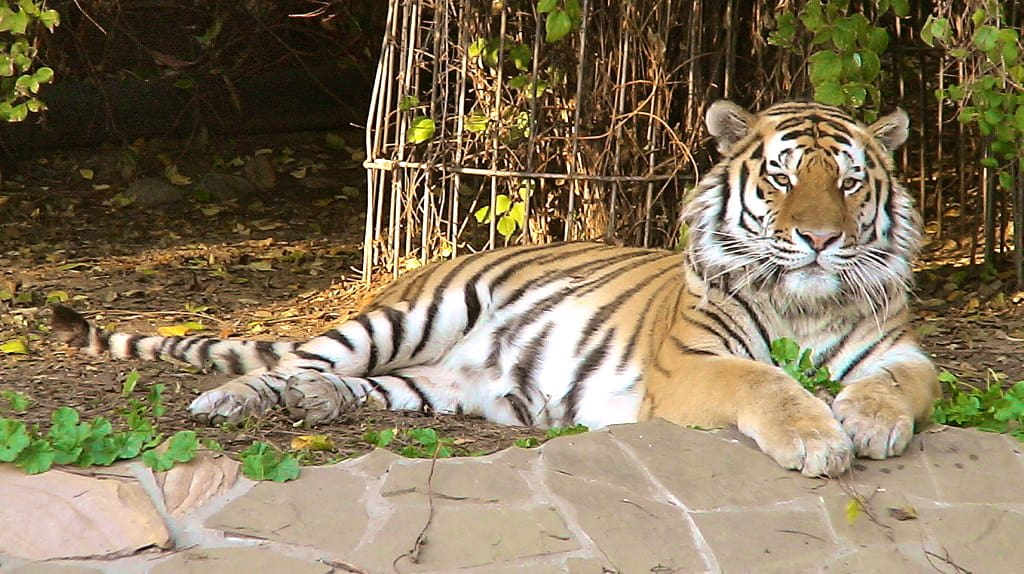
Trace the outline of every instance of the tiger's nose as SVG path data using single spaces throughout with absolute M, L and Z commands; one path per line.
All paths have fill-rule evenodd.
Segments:
M 826 248 L 839 240 L 843 234 L 841 231 L 832 231 L 810 230 L 796 229 L 795 232 L 797 235 L 817 252 L 824 251 Z

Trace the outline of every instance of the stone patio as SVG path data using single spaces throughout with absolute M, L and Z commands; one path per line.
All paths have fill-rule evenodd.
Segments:
M 780 468 L 735 431 L 696 431 L 656 420 L 556 439 L 535 450 L 514 448 L 485 457 L 433 461 L 406 459 L 382 450 L 329 467 L 305 468 L 297 482 L 258 484 L 239 476 L 237 462 L 210 454 L 156 476 L 139 462 L 91 471 L 64 469 L 30 477 L 7 465 L 0 467 L 0 571 L 23 573 L 134 572 L 177 573 L 280 572 L 290 574 L 341 572 L 587 573 L 752 572 L 1018 572 L 1024 562 L 1024 497 L 1022 443 L 1001 435 L 939 427 L 917 436 L 905 456 L 887 461 L 857 461 L 852 474 L 840 480 L 813 480 Z M 864 510 L 850 512 L 854 498 L 864 501 Z

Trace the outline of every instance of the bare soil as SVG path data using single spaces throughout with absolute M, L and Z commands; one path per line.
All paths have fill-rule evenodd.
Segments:
M 476 418 L 360 409 L 335 422 L 312 429 L 298 427 L 277 412 L 237 427 L 205 427 L 188 420 L 186 406 L 197 394 L 228 380 L 222 375 L 199 373 L 176 364 L 124 362 L 78 355 L 47 336 L 47 301 L 62 300 L 104 326 L 149 332 L 194 321 L 212 335 L 303 340 L 344 321 L 386 278 L 367 286 L 359 280 L 365 187 L 356 147 L 326 146 L 323 135 L 302 134 L 231 140 L 175 157 L 175 144 L 137 144 L 128 159 L 123 147 L 45 153 L 21 162 L 20 171 L 0 193 L 0 344 L 22 338 L 28 345 L 28 354 L 0 353 L 0 390 L 18 390 L 32 399 L 28 413 L 14 414 L 0 399 L 0 414 L 47 427 L 51 411 L 60 406 L 74 406 L 86 417 L 102 415 L 115 419 L 127 405 L 121 386 L 133 368 L 142 375 L 135 392 L 139 398 L 152 385 L 165 384 L 162 430 L 193 429 L 236 453 L 258 439 L 288 450 L 300 435 L 327 435 L 334 448 L 301 454 L 304 462 L 321 463 L 359 455 L 373 448 L 364 438 L 367 431 L 394 428 L 402 430 L 429 427 L 454 440 L 458 454 L 488 453 L 512 445 L 518 438 L 543 437 L 537 430 L 494 425 Z M 1005 272 L 980 278 L 962 263 L 958 244 L 933 245 L 919 274 L 917 326 L 924 345 L 939 364 L 973 385 L 1024 380 L 1024 356 L 1018 351 L 1024 338 L 1024 298 L 1014 290 L 1012 274 Z M 159 174 L 169 162 L 193 179 L 208 171 L 232 172 L 232 158 L 246 159 L 259 149 L 269 149 L 278 173 L 274 190 L 235 201 L 209 204 L 194 198 L 158 209 L 140 207 L 118 196 L 132 177 Z M 351 142 L 361 141 L 358 133 L 344 135 Z

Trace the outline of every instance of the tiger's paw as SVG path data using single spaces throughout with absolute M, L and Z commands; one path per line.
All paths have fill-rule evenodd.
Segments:
M 313 371 L 302 371 L 289 378 L 283 393 L 283 400 L 290 416 L 297 420 L 301 419 L 311 426 L 336 419 L 343 412 L 356 403 L 356 398 L 345 384 L 333 376 Z
M 191 402 L 189 409 L 191 418 L 201 423 L 209 425 L 218 425 L 222 423 L 237 423 L 252 415 L 258 415 L 266 410 L 265 399 L 255 390 L 242 382 L 230 381 L 224 384 L 203 393 Z
M 740 431 L 754 439 L 762 450 L 784 468 L 798 470 L 807 477 L 828 476 L 838 476 L 849 469 L 853 459 L 854 447 L 847 435 L 824 403 L 808 395 L 805 400 L 801 399 L 798 405 L 787 404 L 785 410 L 759 417 L 753 425 L 740 423 Z
M 832 406 L 835 416 L 853 443 L 857 456 L 874 459 L 883 459 L 903 454 L 913 436 L 914 418 L 910 408 L 901 398 L 891 391 L 891 385 L 885 382 L 865 382 L 849 384 L 837 396 Z

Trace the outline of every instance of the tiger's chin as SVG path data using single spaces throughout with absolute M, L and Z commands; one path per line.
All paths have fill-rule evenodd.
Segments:
M 842 284 L 839 277 L 834 273 L 817 266 L 808 266 L 790 271 L 782 276 L 778 287 L 789 300 L 800 300 L 810 303 L 835 298 L 842 290 Z

